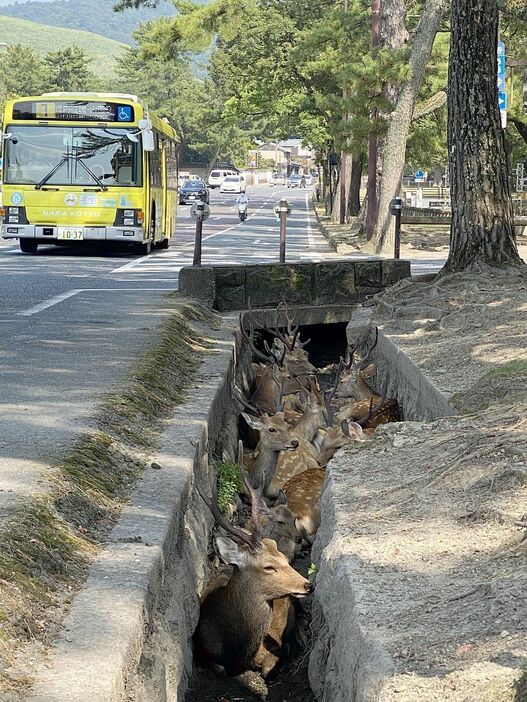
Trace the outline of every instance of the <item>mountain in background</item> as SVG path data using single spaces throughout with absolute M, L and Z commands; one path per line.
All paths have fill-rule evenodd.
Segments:
M 163 16 L 174 14 L 174 8 L 170 0 L 161 0 L 158 7 L 154 8 L 129 9 L 118 13 L 113 11 L 116 0 L 31 0 L 13 3 L 12 0 L 0 0 L 1 14 L 53 26 L 89 31 L 114 40 L 130 44 L 133 42 L 132 35 L 140 23 Z
M 30 47 L 38 54 L 45 55 L 46 53 L 71 46 L 76 46 L 84 49 L 87 55 L 92 58 L 89 68 L 99 79 L 110 79 L 114 77 L 116 60 L 127 48 L 124 44 L 93 33 L 57 27 L 6 16 L 0 16 L 0 42 L 11 44 L 19 44 Z

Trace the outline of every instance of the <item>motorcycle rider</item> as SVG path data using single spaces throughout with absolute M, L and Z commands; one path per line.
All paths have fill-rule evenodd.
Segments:
M 236 198 L 235 202 L 237 206 L 238 212 L 238 216 L 242 222 L 247 216 L 247 212 L 249 199 L 245 193 L 240 193 L 238 197 Z

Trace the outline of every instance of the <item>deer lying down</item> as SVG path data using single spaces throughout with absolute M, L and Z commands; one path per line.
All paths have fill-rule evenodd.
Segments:
M 289 609 L 278 606 L 273 617 L 273 602 L 281 598 L 307 596 L 311 590 L 311 583 L 290 566 L 286 557 L 278 551 L 274 540 L 262 538 L 258 507 L 259 496 L 242 473 L 251 499 L 253 530 L 251 535 L 241 528 L 231 525 L 219 510 L 216 502 L 210 501 L 198 490 L 214 516 L 217 523 L 236 540 L 222 536 L 215 537 L 218 551 L 225 562 L 233 567 L 229 578 L 224 572 L 204 591 L 198 625 L 194 634 L 194 651 L 197 664 L 231 675 L 236 675 L 259 663 L 269 673 L 278 659 L 272 650 L 269 658 L 264 651 L 264 639 L 272 628 L 272 637 L 276 642 L 286 632 L 289 619 Z M 239 464 L 242 459 L 239 451 Z
M 311 583 L 292 568 L 284 555 L 279 552 L 274 541 L 264 538 L 255 550 L 239 545 L 229 538 L 218 536 L 215 542 L 224 561 L 234 566 L 232 575 L 225 584 L 210 592 L 202 603 L 198 626 L 194 638 L 196 659 L 199 665 L 223 669 L 227 675 L 236 675 L 256 664 L 255 659 L 257 652 L 262 660 L 261 647 L 272 623 L 272 604 L 274 600 L 288 596 L 305 597 L 311 590 Z

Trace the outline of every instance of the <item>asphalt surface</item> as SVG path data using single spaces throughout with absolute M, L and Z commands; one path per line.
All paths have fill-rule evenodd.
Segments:
M 89 426 L 89 419 L 98 398 L 122 378 L 167 314 L 165 295 L 177 288 L 179 268 L 192 263 L 195 224 L 190 215 L 190 206 L 179 206 L 177 233 L 168 250 L 157 250 L 147 257 L 138 257 L 128 251 L 90 249 L 83 247 L 42 246 L 35 256 L 20 253 L 17 241 L 0 241 L 0 284 L 2 293 L 0 309 L 0 388 L 2 403 L 0 418 L 0 518 L 26 497 L 42 490 L 46 484 L 46 476 L 79 434 Z M 310 189 L 292 190 L 261 187 L 249 189 L 249 217 L 244 223 L 239 222 L 234 202 L 236 195 L 224 195 L 215 190 L 211 194 L 211 215 L 203 230 L 203 263 L 272 262 L 278 260 L 279 228 L 272 206 L 285 195 L 294 210 L 288 220 L 287 260 L 316 260 L 338 258 L 319 233 L 310 204 Z

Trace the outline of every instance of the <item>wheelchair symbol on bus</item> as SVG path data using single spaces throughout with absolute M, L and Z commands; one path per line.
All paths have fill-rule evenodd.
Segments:
M 132 122 L 132 108 L 129 106 L 119 106 L 117 112 L 117 121 L 128 122 Z

